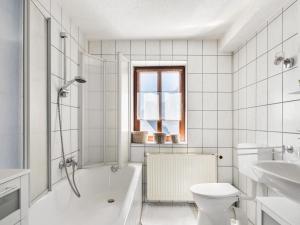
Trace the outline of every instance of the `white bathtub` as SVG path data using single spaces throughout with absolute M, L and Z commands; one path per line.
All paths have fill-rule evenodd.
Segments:
M 29 225 L 136 225 L 140 224 L 140 218 L 142 203 L 142 166 L 139 164 L 130 164 L 129 166 L 121 169 L 116 173 L 110 173 L 110 166 L 95 166 L 79 170 L 76 175 L 76 178 L 81 195 L 79 199 L 71 192 L 68 182 L 64 180 L 55 185 L 52 192 L 50 192 L 33 204 L 29 212 Z M 107 200 L 112 198 L 116 201 L 113 203 L 108 203 Z

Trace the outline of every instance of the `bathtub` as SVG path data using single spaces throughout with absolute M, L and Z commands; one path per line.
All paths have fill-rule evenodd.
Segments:
M 54 185 L 53 190 L 44 196 L 32 205 L 29 211 L 29 225 L 136 225 L 140 224 L 140 219 L 142 204 L 142 165 L 138 164 L 130 164 L 115 173 L 111 173 L 110 166 L 103 166 L 99 165 L 81 169 L 76 174 L 76 180 L 81 194 L 81 198 L 77 198 L 72 192 L 66 179 Z M 108 203 L 108 199 L 114 199 L 115 203 Z

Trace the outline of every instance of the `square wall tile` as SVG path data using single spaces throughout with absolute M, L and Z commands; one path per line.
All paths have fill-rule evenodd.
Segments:
M 218 112 L 216 111 L 203 111 L 203 128 L 206 129 L 204 128 L 217 129 L 218 127 Z
M 256 99 L 256 105 L 258 106 L 262 105 L 266 105 L 268 100 L 268 90 L 267 86 L 268 84 L 267 80 L 263 80 L 265 81 L 262 81 L 258 83 L 257 84 L 256 92 L 257 90 Z
M 247 55 L 246 54 L 246 46 L 244 46 L 240 49 L 239 54 L 239 67 L 240 69 L 245 66 L 247 62 L 246 59 Z
M 282 41 L 282 16 L 281 14 L 276 18 L 269 24 L 268 31 L 268 48 L 269 50 L 280 44 Z
M 171 40 L 162 40 L 161 43 L 161 55 L 172 55 L 173 53 L 173 44 Z
M 300 132 L 300 118 L 299 114 L 300 106 L 300 101 L 293 101 L 291 102 L 287 102 L 283 104 L 283 131 L 286 132 L 296 133 Z
M 145 41 L 141 40 L 134 40 L 136 41 L 131 41 L 131 54 L 134 55 L 145 55 Z
M 123 40 L 120 40 L 116 41 L 116 52 L 119 53 L 119 52 L 124 54 L 129 55 L 130 53 L 130 41 Z
M 292 94 L 289 93 L 297 91 L 299 90 L 299 68 L 294 68 L 296 69 L 293 69 L 283 73 L 283 101 L 287 101 L 296 100 L 300 99 L 300 95 Z
M 218 155 L 223 157 L 219 158 L 221 157 L 218 157 L 218 166 L 232 166 L 232 148 L 218 148 Z
M 280 74 L 273 77 L 269 78 L 268 83 L 268 102 L 269 104 L 281 102 L 282 100 L 282 75 Z
M 203 74 L 203 92 L 217 92 L 218 90 L 218 75 L 216 74 Z
M 268 30 L 266 26 L 264 29 L 260 31 L 257 35 L 257 56 L 261 56 L 263 54 L 267 52 L 268 48 L 268 36 L 267 32 Z
M 256 44 L 256 36 L 252 38 L 247 44 L 247 63 L 248 63 L 256 59 L 256 49 L 257 51 Z
M 267 131 L 268 125 L 268 113 L 267 109 L 268 110 L 267 106 L 259 106 L 261 107 L 257 107 L 256 112 L 256 129 L 258 130 Z
M 274 131 L 281 132 L 282 130 L 282 103 L 278 104 L 270 105 L 268 107 L 268 130 L 270 131 Z
M 237 51 L 233 56 L 233 72 L 237 72 L 239 68 L 239 55 Z
M 218 111 L 218 128 L 221 129 L 232 129 L 232 123 L 233 115 L 232 111 Z
M 202 74 L 188 74 L 188 91 L 191 92 L 201 92 L 202 90 Z
M 173 55 L 187 55 L 187 41 L 185 40 L 173 40 Z
M 218 56 L 218 73 L 232 73 L 232 57 L 230 56 Z
M 131 162 L 136 162 L 143 163 L 144 161 L 144 147 L 131 147 Z
M 229 183 L 231 184 L 232 182 L 232 167 L 218 167 L 218 182 Z
M 203 43 L 203 55 L 212 55 L 216 56 L 218 53 L 218 42 L 213 40 L 204 40 Z
M 146 55 L 160 55 L 160 42 L 155 40 L 147 40 L 146 43 Z
M 237 72 L 233 74 L 233 89 L 232 87 L 233 91 L 237 91 L 239 88 L 239 73 Z
M 189 40 L 188 43 L 188 55 L 202 55 L 202 41 L 200 40 L 201 41 L 195 40 Z
M 249 86 L 246 88 L 247 92 L 247 107 L 251 107 L 256 106 L 256 85 L 253 85 Z
M 216 130 L 203 130 L 203 147 L 217 147 L 218 145 L 218 139 L 217 141 L 218 135 L 218 131 Z
M 217 110 L 218 106 L 218 101 L 217 97 L 218 99 L 218 94 L 216 93 L 203 93 L 203 110 Z
M 202 93 L 188 93 L 188 110 L 202 110 Z
M 218 147 L 223 147 L 221 148 L 228 147 L 232 147 L 233 143 L 232 145 L 232 130 L 218 130 Z
M 247 123 L 246 117 L 247 119 L 247 110 L 245 109 L 241 109 L 243 110 L 239 110 L 239 129 L 246 129 L 247 124 L 246 121 Z
M 299 16 L 296 14 L 300 13 L 298 11 L 298 6 L 299 2 L 294 2 L 289 8 L 283 12 L 283 39 L 285 40 L 289 38 L 297 33 L 297 29 L 294 28 L 298 26 L 299 26 L 299 21 L 294 19 L 298 17 Z
M 218 110 L 232 110 L 232 94 L 230 93 L 218 93 Z
M 247 129 L 250 130 L 255 130 L 256 128 L 256 108 L 248 108 L 247 111 Z
M 218 66 L 217 56 L 203 56 L 203 73 L 217 73 L 218 71 L 217 64 Z
M 102 41 L 102 54 L 116 54 L 116 41 L 106 40 L 108 41 L 104 40 L 106 41 Z
M 218 74 L 218 92 L 232 92 L 232 74 Z
M 188 147 L 202 147 L 202 129 L 188 129 Z
M 260 81 L 266 79 L 268 76 L 268 55 L 266 54 L 262 55 L 257 59 L 257 81 Z
M 188 59 L 188 73 L 202 73 L 202 56 L 189 56 Z
M 202 111 L 189 111 L 188 114 L 188 128 L 202 128 Z
M 239 84 L 239 88 L 242 88 L 246 86 L 247 84 L 247 72 L 246 67 L 245 67 L 241 69 L 238 74 L 239 77 L 238 78 L 239 83 L 237 84 Z
M 268 132 L 268 144 L 271 146 L 281 146 L 282 144 L 282 133 L 276 132 Z
M 239 109 L 244 108 L 248 107 L 247 106 L 247 89 L 245 88 L 238 91 L 238 97 L 239 103 L 238 107 Z
M 256 81 L 256 61 L 253 61 L 247 65 L 247 83 L 246 81 L 247 85 L 249 85 L 254 84 Z
M 247 130 L 247 143 L 256 143 L 256 131 L 252 130 Z

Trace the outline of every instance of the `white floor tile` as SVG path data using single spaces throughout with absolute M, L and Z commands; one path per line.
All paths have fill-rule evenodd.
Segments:
M 196 225 L 197 211 L 196 207 L 192 204 L 180 204 L 152 203 L 146 203 L 143 205 L 142 220 L 142 225 Z

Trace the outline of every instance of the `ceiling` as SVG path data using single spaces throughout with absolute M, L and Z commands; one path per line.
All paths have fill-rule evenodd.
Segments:
M 249 8 L 254 2 L 259 0 L 63 0 L 64 7 L 86 35 L 88 39 L 158 39 L 209 38 L 220 38 L 245 9 Z
M 285 5 L 295 0 L 62 0 L 63 6 L 74 22 L 79 25 L 88 40 L 105 39 L 131 40 L 136 39 L 221 39 L 221 50 L 233 51 L 243 43 L 249 36 L 254 34 L 258 28 L 280 10 Z

